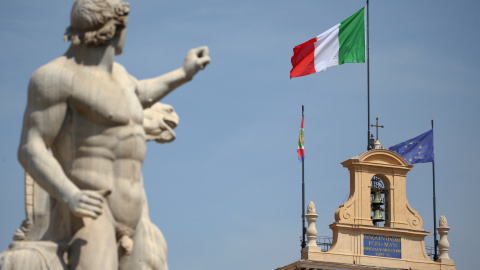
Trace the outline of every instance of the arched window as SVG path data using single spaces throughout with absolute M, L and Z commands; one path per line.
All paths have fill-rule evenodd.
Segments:
M 377 176 L 373 176 L 371 180 L 371 215 L 372 221 L 374 226 L 377 226 L 381 227 L 385 226 L 385 222 L 388 218 L 388 207 L 385 207 L 386 201 L 387 191 L 388 191 L 383 182 L 381 178 Z

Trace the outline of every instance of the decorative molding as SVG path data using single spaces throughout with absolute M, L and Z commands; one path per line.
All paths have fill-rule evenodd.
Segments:
M 408 222 L 409 226 L 415 229 L 421 229 L 423 225 L 423 221 L 418 212 L 411 208 L 411 207 L 407 202 L 406 207 L 407 209 L 410 213 L 411 214 L 409 218 L 408 217 Z
M 356 200 L 352 198 L 348 200 L 347 201 L 347 202 L 339 207 L 340 208 L 336 210 L 335 215 L 335 221 L 338 222 L 339 222 L 352 219 L 352 211 L 351 206 L 354 205 L 355 201 Z
M 439 220 L 439 227 L 448 227 L 447 220 L 445 216 L 443 215 L 442 215 Z
M 313 202 L 314 201 L 310 201 L 307 207 L 307 214 L 314 214 L 316 213 L 315 206 Z

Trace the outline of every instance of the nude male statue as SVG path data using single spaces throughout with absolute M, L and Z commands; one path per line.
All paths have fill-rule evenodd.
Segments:
M 149 220 L 141 170 L 146 151 L 146 139 L 155 139 L 160 142 L 171 140 L 175 120 L 167 118 L 164 124 L 167 136 L 163 139 L 151 126 L 150 112 L 144 110 L 160 106 L 157 102 L 179 86 L 191 79 L 210 62 L 207 47 L 202 47 L 190 50 L 180 68 L 153 79 L 139 80 L 128 74 L 124 67 L 114 61 L 114 56 L 122 52 L 125 39 L 125 30 L 130 6 L 121 0 L 76 0 L 71 13 L 71 24 L 65 35 L 65 39 L 73 42 L 66 53 L 35 71 L 29 83 L 28 96 L 18 157 L 25 170 L 57 203 L 55 212 L 68 214 L 59 220 L 54 220 L 49 232 L 45 233 L 47 240 L 68 243 L 68 259 L 66 263 L 70 269 L 168 269 L 166 262 L 166 250 L 162 234 Z M 162 107 L 167 113 L 172 113 L 173 109 Z M 148 135 L 145 130 L 150 131 L 158 134 Z

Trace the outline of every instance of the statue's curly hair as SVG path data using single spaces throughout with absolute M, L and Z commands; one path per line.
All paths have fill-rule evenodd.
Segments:
M 64 37 L 64 41 L 72 41 L 72 44 L 76 46 L 82 43 L 82 42 L 87 45 L 104 45 L 114 37 L 116 33 L 125 27 L 128 19 L 129 9 L 129 4 L 121 1 L 114 1 L 120 3 L 112 3 L 112 0 L 77 0 L 74 4 L 71 13 L 71 24 L 66 30 Z

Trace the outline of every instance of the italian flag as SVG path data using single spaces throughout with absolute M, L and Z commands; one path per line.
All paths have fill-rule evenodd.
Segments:
M 290 74 L 290 78 L 299 77 L 323 71 L 329 67 L 342 65 L 344 63 L 365 63 L 365 21 L 364 17 L 365 8 L 362 8 L 350 17 L 316 37 L 300 45 L 293 48 L 294 54 L 291 59 L 292 67 Z

